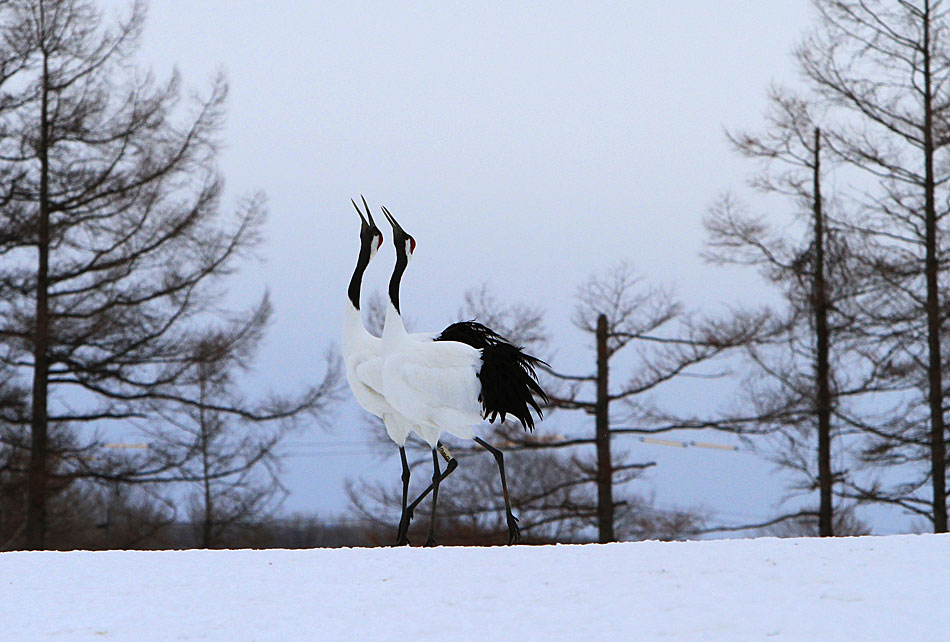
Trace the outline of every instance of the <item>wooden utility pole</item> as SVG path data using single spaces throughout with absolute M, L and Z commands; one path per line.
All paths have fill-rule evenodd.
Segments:
M 614 527 L 614 506 L 612 496 L 612 478 L 613 470 L 610 449 L 610 436 L 608 410 L 608 373 L 607 316 L 601 313 L 597 320 L 596 342 L 597 346 L 597 397 L 595 410 L 597 465 L 598 511 L 599 543 L 615 542 Z

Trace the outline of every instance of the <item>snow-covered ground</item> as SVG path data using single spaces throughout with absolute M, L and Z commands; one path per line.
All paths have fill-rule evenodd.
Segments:
M 481 548 L 322 549 L 318 550 L 131 552 L 0 553 L 0 641 L 105 640 L 154 641 L 433 640 L 612 640 L 738 641 L 779 640 L 914 640 L 950 640 L 950 536 L 909 535 L 836 539 L 759 539 L 670 543 L 648 542 L 605 545 Z

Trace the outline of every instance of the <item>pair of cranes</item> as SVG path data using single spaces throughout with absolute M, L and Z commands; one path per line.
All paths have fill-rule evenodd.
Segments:
M 359 257 L 348 288 L 342 343 L 347 378 L 356 399 L 364 409 L 383 420 L 389 437 L 399 446 L 402 468 L 402 511 L 395 544 L 408 544 L 408 528 L 415 508 L 431 491 L 432 508 L 426 545 L 435 545 L 434 524 L 440 483 L 459 465 L 440 441 L 442 433 L 473 440 L 493 455 L 499 467 L 510 545 L 521 538 L 516 518 L 511 511 L 502 452 L 474 434 L 473 425 L 513 415 L 527 431 L 534 428 L 532 409 L 541 417 L 541 410 L 535 398 L 548 402 L 534 369 L 544 362 L 527 354 L 484 325 L 471 320 L 452 324 L 439 333 L 408 334 L 401 318 L 399 294 L 401 280 L 416 247 L 415 239 L 406 232 L 385 207 L 381 208 L 392 228 L 396 260 L 389 286 L 389 298 L 382 337 L 376 337 L 365 329 L 360 314 L 360 294 L 363 274 L 384 241 L 364 197 L 365 214 L 353 200 L 361 220 Z M 407 502 L 410 473 L 404 445 L 409 434 L 414 432 L 431 446 L 434 471 L 431 484 L 411 503 Z M 440 471 L 439 454 L 447 461 L 446 470 Z

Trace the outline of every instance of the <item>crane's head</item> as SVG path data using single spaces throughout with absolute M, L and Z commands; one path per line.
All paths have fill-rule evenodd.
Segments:
M 361 196 L 362 201 L 365 208 L 365 216 L 353 199 L 351 201 L 359 214 L 361 221 L 361 226 L 360 235 L 361 245 L 369 248 L 370 255 L 370 259 L 374 256 L 383 243 L 383 236 L 381 230 L 376 226 L 367 203 L 365 197 Z
M 384 205 L 382 210 L 393 229 L 393 241 L 398 253 L 404 253 L 407 261 L 411 258 L 416 246 L 416 242 L 414 238 L 406 232 L 403 229 L 394 218 Z

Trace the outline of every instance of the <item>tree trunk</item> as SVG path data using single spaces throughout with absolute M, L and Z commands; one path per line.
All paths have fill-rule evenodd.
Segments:
M 607 317 L 601 313 L 597 321 L 597 401 L 595 411 L 597 463 L 598 513 L 599 543 L 615 542 L 614 527 L 614 506 L 612 496 L 612 464 L 610 450 L 610 434 L 608 420 L 608 361 L 607 338 Z
M 824 254 L 825 237 L 820 185 L 820 130 L 815 128 L 814 168 L 814 236 L 815 258 L 813 289 L 813 306 L 816 340 L 816 406 L 818 425 L 818 468 L 820 501 L 819 508 L 819 535 L 823 537 L 833 536 L 833 511 L 832 498 L 833 476 L 831 462 L 831 419 L 832 399 L 830 386 L 828 310 L 827 291 L 825 279 Z
M 49 329 L 48 278 L 50 237 L 48 137 L 48 64 L 45 56 L 43 62 L 41 113 L 38 152 L 41 168 L 37 231 L 38 262 L 37 271 L 35 317 L 33 348 L 34 367 L 32 387 L 31 450 L 28 471 L 27 508 L 25 535 L 27 549 L 37 550 L 45 548 L 48 486 L 48 415 Z
M 946 467 L 945 430 L 943 412 L 943 397 L 941 351 L 940 339 L 941 317 L 938 280 L 939 261 L 937 243 L 937 222 L 935 200 L 932 76 L 930 42 L 930 3 L 926 2 L 924 8 L 923 25 L 923 79 L 924 83 L 923 104 L 924 108 L 925 212 L 925 228 L 926 242 L 925 270 L 927 294 L 926 306 L 929 358 L 928 362 L 929 404 L 931 419 L 931 454 L 934 533 L 947 532 L 946 483 L 945 479 Z
M 201 540 L 201 548 L 210 549 L 213 543 L 213 527 L 214 523 L 210 473 L 209 452 L 209 438 L 205 402 L 205 376 L 200 374 L 199 411 L 200 437 L 202 464 L 202 478 L 204 497 L 204 510 Z M 203 370 L 203 365 L 198 367 Z

